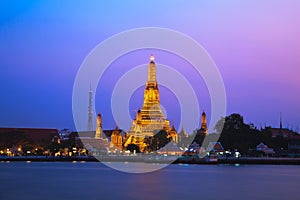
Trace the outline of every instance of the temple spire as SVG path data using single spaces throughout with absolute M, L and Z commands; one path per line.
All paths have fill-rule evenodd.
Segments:
M 156 82 L 156 69 L 154 61 L 154 55 L 151 55 L 150 58 L 150 62 L 148 66 L 148 82 Z
M 151 62 L 154 62 L 155 57 L 153 56 L 155 55 L 151 54 L 150 59 Z
M 160 104 L 160 100 L 158 84 L 156 78 L 156 67 L 154 61 L 154 57 L 152 54 L 150 57 L 150 61 L 148 65 L 148 77 L 146 82 L 146 86 L 144 90 L 144 99 L 142 108 L 138 110 L 135 121 L 133 119 L 132 125 L 128 133 L 130 140 L 125 142 L 125 147 L 130 144 L 134 144 L 138 146 L 142 152 L 146 148 L 144 140 L 147 137 L 153 137 L 157 130 L 164 130 L 169 133 L 170 131 L 170 122 L 165 117 Z
M 102 129 L 102 117 L 100 113 L 98 113 L 97 118 L 97 122 L 96 129 L 95 138 L 98 139 L 102 137 L 102 135 L 101 135 L 103 130 Z
M 202 131 L 206 134 L 208 133 L 207 124 L 206 118 L 206 114 L 204 110 L 203 110 L 202 114 L 201 127 Z

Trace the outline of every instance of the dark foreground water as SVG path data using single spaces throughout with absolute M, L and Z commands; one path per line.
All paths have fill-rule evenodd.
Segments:
M 111 169 L 99 163 L 89 163 L 51 162 L 53 163 L 33 162 L 29 163 L 23 162 L 0 163 L 0 200 L 7 200 L 13 199 L 24 200 L 61 200 L 82 200 L 105 199 L 199 199 L 207 200 L 214 199 L 300 199 L 300 166 L 260 165 L 171 165 L 159 171 L 143 174 L 129 174 Z

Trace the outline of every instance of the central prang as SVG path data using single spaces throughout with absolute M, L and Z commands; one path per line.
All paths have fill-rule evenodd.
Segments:
M 148 67 L 148 78 L 144 92 L 144 100 L 142 109 L 137 111 L 135 120 L 133 120 L 132 125 L 125 139 L 124 147 L 126 147 L 130 144 L 133 144 L 139 146 L 140 150 L 143 151 L 146 145 L 144 142 L 144 138 L 154 136 L 154 133 L 163 130 L 169 133 L 170 129 L 170 124 L 169 120 L 165 119 L 164 113 L 162 111 L 160 104 L 160 96 L 158 86 L 156 79 L 156 66 L 154 61 L 154 57 L 155 56 L 151 55 L 150 60 Z

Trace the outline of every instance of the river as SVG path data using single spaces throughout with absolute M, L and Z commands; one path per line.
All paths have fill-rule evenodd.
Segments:
M 300 166 L 290 165 L 201 165 L 173 164 L 154 172 L 139 174 L 132 174 L 118 171 L 96 162 L 29 162 L 0 162 L 0 200 L 14 200 L 18 199 L 27 200 L 63 200 L 124 199 L 141 199 L 145 200 L 156 199 L 243 199 L 300 199 Z

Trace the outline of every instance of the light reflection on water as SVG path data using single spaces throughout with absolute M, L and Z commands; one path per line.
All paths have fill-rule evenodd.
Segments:
M 4 163 L 0 162 L 0 200 L 29 199 L 44 199 L 48 200 L 59 199 L 70 199 L 74 200 L 91 199 L 194 199 L 272 199 L 298 199 L 299 194 L 300 176 L 300 166 L 266 165 L 188 165 L 184 164 L 180 165 L 171 165 L 161 170 L 155 172 L 140 174 L 130 174 L 114 170 L 105 166 L 101 163 L 89 162 L 79 162 L 75 163 L 67 162 L 33 162 L 29 163 L 23 162 L 16 162 Z M 151 164 L 137 163 L 144 167 Z M 130 167 L 132 163 L 127 163 L 126 166 Z M 117 165 L 125 163 L 114 163 Z

